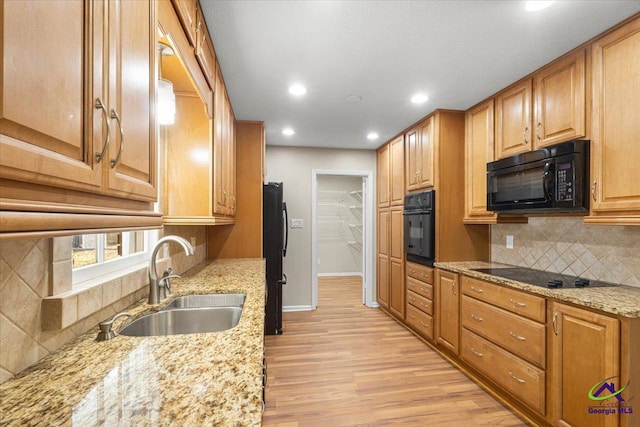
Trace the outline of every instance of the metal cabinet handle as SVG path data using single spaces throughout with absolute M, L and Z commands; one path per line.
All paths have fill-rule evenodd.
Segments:
M 523 135 L 524 143 L 527 144 L 529 143 L 527 137 L 527 133 L 529 130 L 528 126 L 524 128 Z
M 411 319 L 415 319 L 416 318 L 415 315 L 409 314 L 409 316 Z
M 233 203 L 233 209 L 236 209 L 236 205 L 237 201 L 235 196 L 231 196 L 231 199 Z
M 473 348 L 471 348 L 470 351 L 474 354 L 479 357 L 483 357 L 483 353 L 477 351 Z
M 102 150 L 101 152 L 95 152 L 96 160 L 97 163 L 100 163 L 104 156 L 107 150 L 110 140 L 110 127 L 109 116 L 105 106 L 100 99 L 101 98 L 96 98 L 95 104 L 93 108 L 102 110 L 103 118 L 105 122 L 106 128 L 106 134 Z
M 557 324 L 557 318 L 558 314 L 556 311 L 553 316 L 552 322 L 553 330 L 553 331 L 556 336 L 558 335 Z
M 526 337 L 520 336 L 516 334 L 511 331 L 509 331 L 509 335 L 521 341 L 526 341 Z
M 481 321 L 485 320 L 481 317 L 479 317 L 472 313 L 470 316 L 471 316 L 471 318 L 479 322 L 483 322 Z
M 522 379 L 517 377 L 511 372 L 508 372 L 509 376 L 519 383 L 523 384 L 527 382 L 526 381 Z
M 539 131 L 542 125 L 541 122 L 538 122 L 536 128 L 536 136 L 538 140 L 541 140 L 540 132 Z
M 471 289 L 473 291 L 477 293 L 483 294 L 481 293 L 483 293 L 483 289 L 477 288 L 472 286 Z
M 423 327 L 428 328 L 429 326 L 430 325 L 426 324 L 422 321 L 420 321 L 420 323 Z
M 509 300 L 514 306 L 519 307 L 525 307 L 527 306 L 526 303 L 522 303 L 514 300 L 513 299 L 509 299 Z
M 110 115 L 110 119 L 115 119 L 117 123 L 119 128 L 120 138 L 120 144 L 117 156 L 113 159 L 110 160 L 110 164 L 111 168 L 114 168 L 120 160 L 124 147 L 125 140 L 124 133 L 120 116 L 112 108 Z
M 591 192 L 593 201 L 596 201 L 596 192 L 597 180 L 594 180 L 591 188 Z

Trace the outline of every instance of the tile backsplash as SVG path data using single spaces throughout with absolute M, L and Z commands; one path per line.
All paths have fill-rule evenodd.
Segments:
M 491 226 L 491 257 L 492 261 L 621 284 L 640 288 L 640 227 L 628 226 L 611 226 L 585 225 L 581 217 L 572 218 L 562 217 L 532 217 L 527 224 L 499 224 Z M 514 249 L 506 249 L 506 239 L 508 235 L 514 236 Z

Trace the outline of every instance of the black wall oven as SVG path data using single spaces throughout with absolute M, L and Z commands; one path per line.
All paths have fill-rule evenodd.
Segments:
M 404 247 L 407 260 L 432 267 L 435 260 L 435 191 L 431 190 L 423 192 L 405 195 L 404 212 Z

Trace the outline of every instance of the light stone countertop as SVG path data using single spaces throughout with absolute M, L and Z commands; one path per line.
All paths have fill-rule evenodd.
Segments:
M 152 337 L 131 337 L 119 335 L 113 340 L 102 342 L 95 341 L 98 331 L 96 327 L 12 379 L 0 385 L 0 425 L 71 425 L 75 426 L 114 425 L 173 425 L 260 426 L 262 416 L 262 376 L 265 285 L 265 265 L 263 259 L 219 259 L 196 267 L 172 282 L 173 295 L 156 306 L 149 306 L 144 299 L 127 309 L 137 317 L 160 309 L 176 296 L 191 294 L 226 293 L 246 293 L 246 299 L 241 319 L 236 327 L 222 332 Z M 116 320 L 115 331 L 133 319 Z
M 481 268 L 508 268 L 516 266 L 490 262 L 471 261 L 467 262 L 437 262 L 434 266 L 439 268 L 508 287 L 517 289 L 586 307 L 595 309 L 612 314 L 630 318 L 640 318 L 640 288 L 620 285 L 608 287 L 580 288 L 550 289 L 475 271 L 472 269 Z

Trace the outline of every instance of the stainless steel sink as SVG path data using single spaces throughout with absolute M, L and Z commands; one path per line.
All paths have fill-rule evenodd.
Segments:
M 169 303 L 164 309 L 187 308 L 218 307 L 243 307 L 246 296 L 245 294 L 211 294 L 207 295 L 187 295 L 176 298 Z
M 130 323 L 120 331 L 120 335 L 131 336 L 156 336 L 214 332 L 224 331 L 234 327 L 238 324 L 243 310 L 238 307 L 209 307 L 205 308 L 174 309 L 161 311 L 144 316 Z

